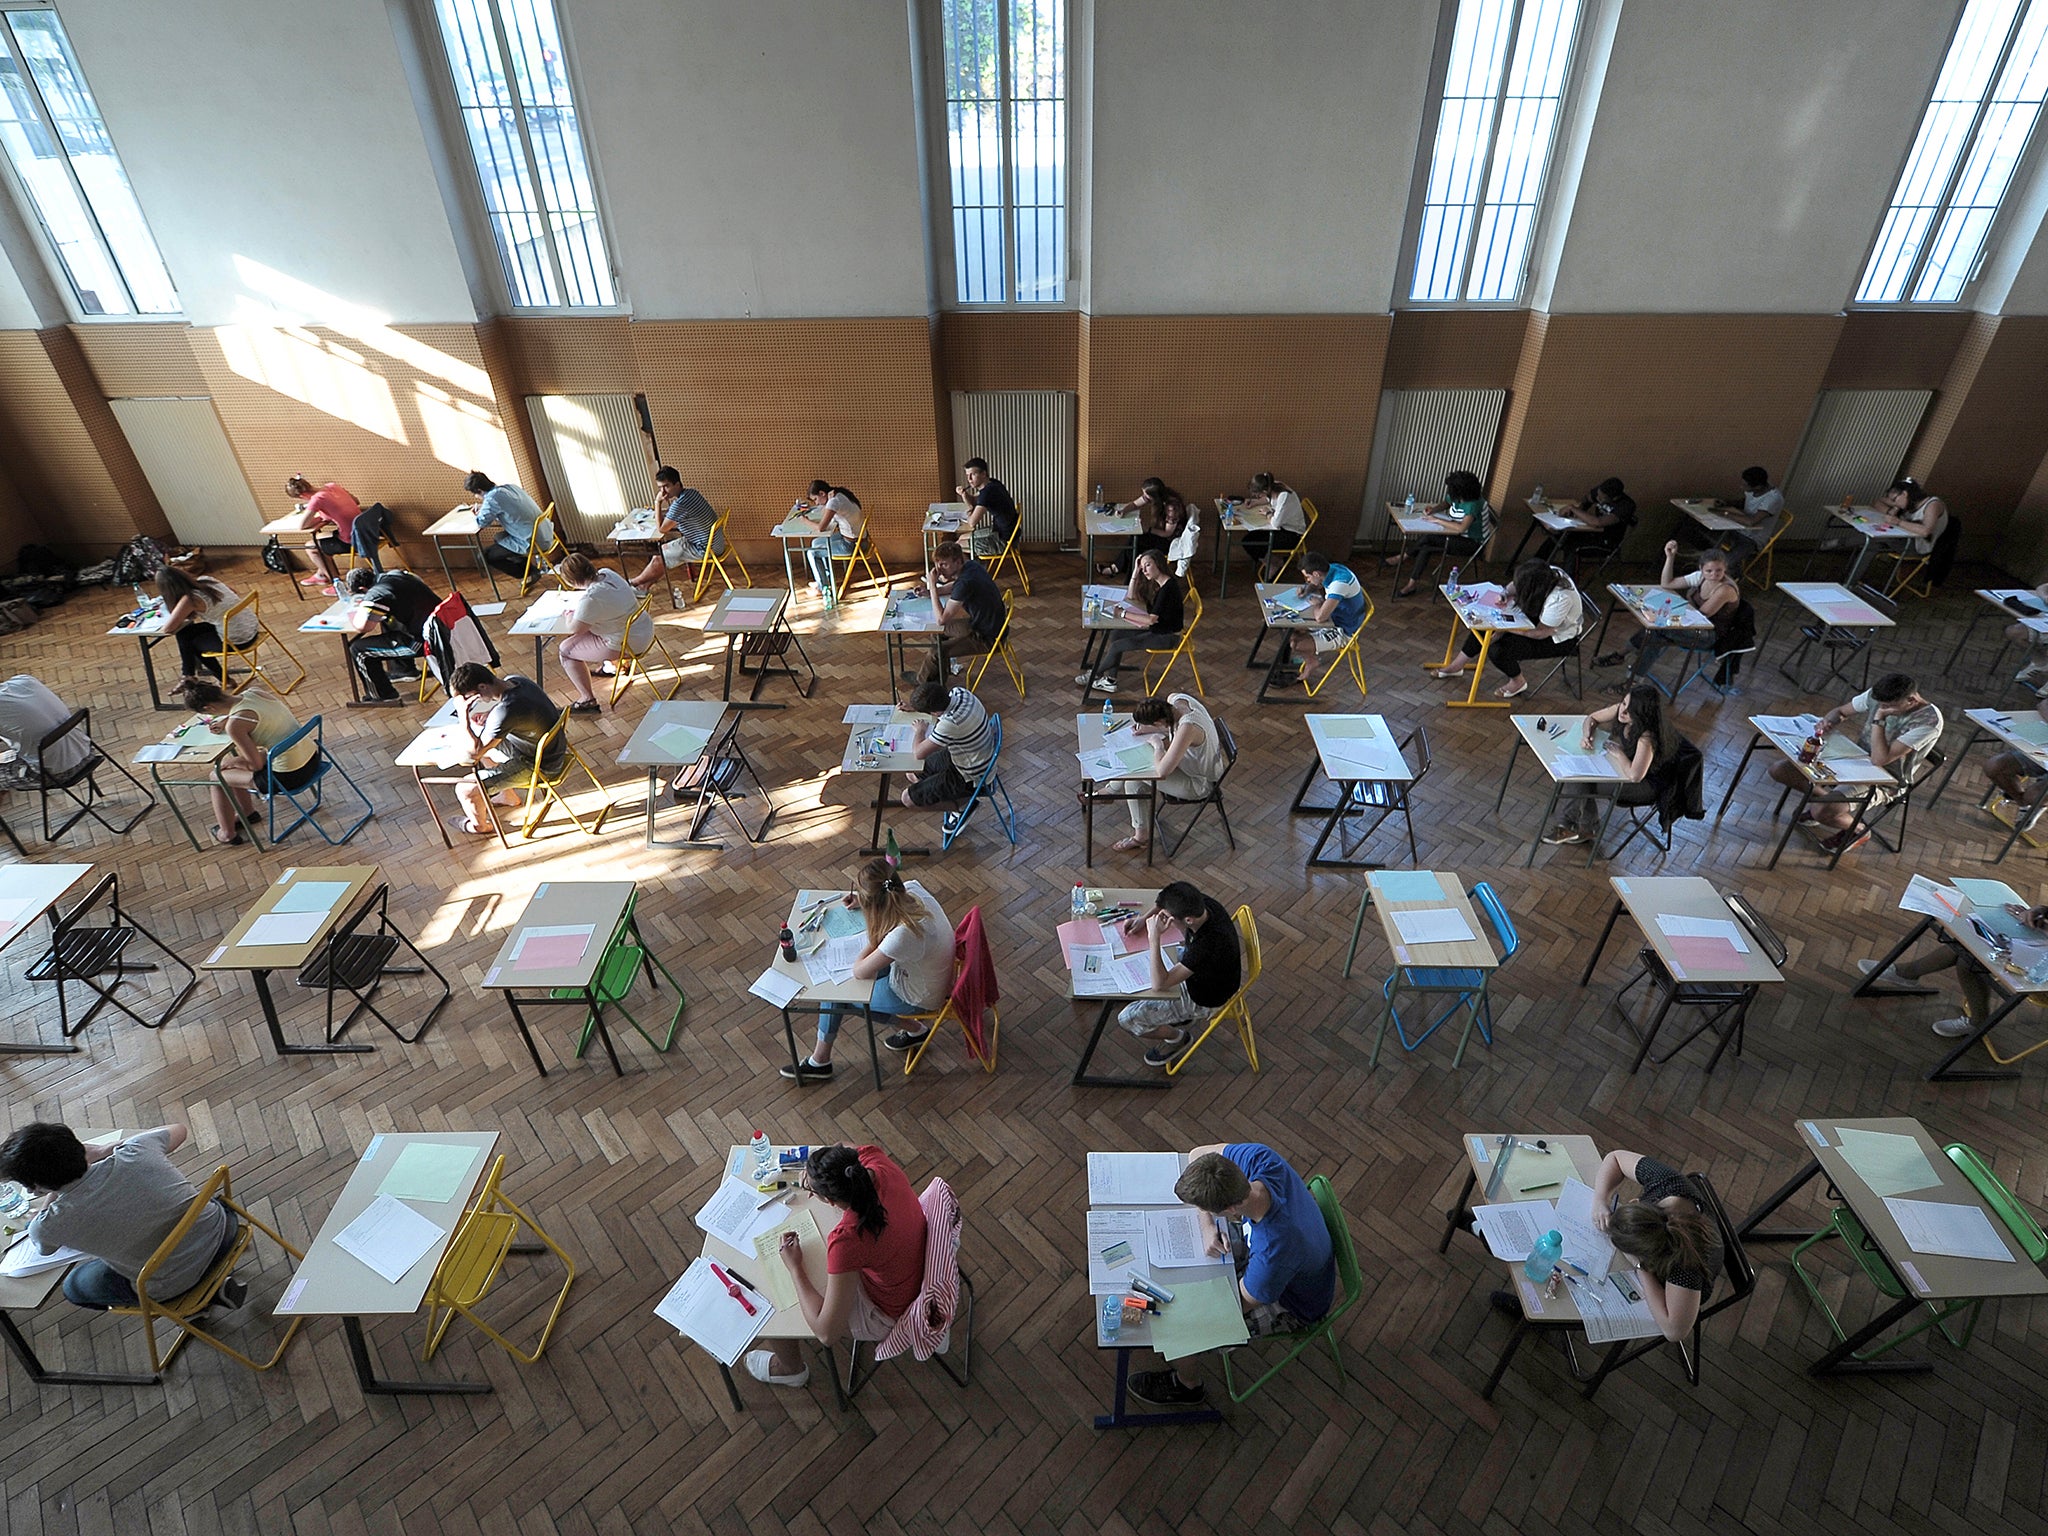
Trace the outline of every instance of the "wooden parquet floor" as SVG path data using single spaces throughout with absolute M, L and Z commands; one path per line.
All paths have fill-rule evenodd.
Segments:
M 1303 869 L 1315 822 L 1286 813 L 1309 748 L 1300 704 L 1254 706 L 1249 583 L 1211 607 L 1199 645 L 1211 698 L 1246 752 L 1228 788 L 1237 851 L 1206 821 L 1172 866 L 1101 851 L 1091 878 L 1112 885 L 1184 876 L 1259 911 L 1268 971 L 1254 1000 L 1263 1072 L 1219 1034 L 1168 1093 L 1074 1089 L 1067 1080 L 1091 1015 L 1066 1002 L 1052 929 L 1082 868 L 1073 743 L 1077 562 L 1038 558 L 1017 626 L 1030 700 L 993 671 L 983 693 L 1006 720 L 1005 776 L 1023 821 L 1015 849 L 986 820 L 918 872 L 954 914 L 982 902 L 1004 990 L 1001 1070 L 984 1077 L 950 1041 L 877 1095 L 849 1030 L 836 1083 L 800 1091 L 779 1079 L 780 1025 L 749 993 L 793 885 L 839 883 L 867 829 L 869 783 L 838 776 L 844 704 L 886 696 L 882 643 L 858 605 L 806 640 L 822 676 L 815 698 L 749 720 L 744 739 L 785 808 L 767 845 L 715 854 L 641 848 L 637 780 L 611 765 L 647 694 L 579 733 L 623 808 L 601 840 L 563 832 L 507 854 L 479 842 L 446 854 L 394 754 L 420 711 L 350 711 L 333 641 L 288 636 L 315 671 L 293 703 L 327 711 L 328 743 L 370 790 L 379 812 L 344 855 L 380 865 L 399 915 L 453 979 L 457 995 L 422 1043 L 355 1058 L 276 1060 L 246 980 L 208 980 L 160 1035 L 103 1020 L 75 1058 L 1 1058 L 10 1126 L 40 1115 L 98 1127 L 189 1121 L 188 1168 L 232 1163 L 238 1187 L 298 1242 L 315 1231 L 362 1148 L 379 1129 L 500 1128 L 513 1195 L 577 1255 L 582 1272 L 543 1362 L 525 1369 L 457 1329 L 450 1368 L 495 1382 L 490 1397 L 363 1401 L 334 1322 L 312 1323 L 282 1368 L 264 1377 L 196 1348 L 151 1390 L 33 1387 L 9 1360 L 0 1430 L 1 1528 L 15 1536 L 127 1533 L 1115 1532 L 2039 1532 L 2048 1526 L 2048 1306 L 1994 1305 L 1967 1356 L 1934 1345 L 1931 1375 L 1821 1381 L 1805 1374 L 1827 1331 L 1773 1247 L 1748 1305 L 1711 1323 L 1705 1380 L 1695 1390 L 1668 1358 L 1632 1366 L 1583 1403 L 1548 1349 L 1525 1349 L 1491 1404 L 1479 1395 L 1506 1329 L 1485 1302 L 1498 1270 L 1470 1244 L 1434 1251 L 1465 1127 L 1546 1125 L 1707 1169 L 1740 1212 L 1796 1167 L 1795 1114 L 1908 1114 L 1986 1151 L 2036 1212 L 2048 1206 L 2041 1059 L 2009 1084 L 1928 1084 L 1937 1002 L 1850 1000 L 1855 958 L 1882 952 L 1909 920 L 1894 905 L 1910 869 L 1984 874 L 1997 830 L 1962 791 L 1916 818 L 1907 857 L 1864 851 L 1830 876 L 1802 846 L 1766 873 L 1770 796 L 1747 785 L 1722 822 L 1685 823 L 1668 858 L 1637 842 L 1621 869 L 1700 873 L 1749 895 L 1792 947 L 1787 982 L 1758 1005 L 1744 1055 L 1705 1075 L 1700 1051 L 1631 1077 L 1629 1038 L 1606 1006 L 1623 973 L 1614 954 L 1589 989 L 1576 979 L 1609 902 L 1608 868 L 1552 851 L 1521 867 L 1538 800 L 1526 776 L 1492 809 L 1510 733 L 1502 713 L 1443 709 L 1450 691 L 1417 668 L 1440 654 L 1448 619 L 1440 604 L 1384 600 L 1364 644 L 1374 710 L 1429 727 L 1436 765 L 1418 794 L 1423 863 L 1495 883 L 1527 940 L 1497 984 L 1498 1038 L 1453 1072 L 1445 1038 L 1367 1069 L 1366 1023 L 1389 957 L 1369 924 L 1354 979 L 1340 978 L 1360 877 Z M 1087 1148 L 1179 1148 L 1217 1139 L 1262 1139 L 1337 1185 L 1357 1239 L 1368 1293 L 1342 1327 L 1347 1382 L 1322 1357 L 1297 1365 L 1216 1428 L 1099 1434 L 1112 1363 L 1093 1348 L 1080 1254 Z M 720 1151 L 758 1124 L 781 1140 L 877 1140 L 920 1182 L 943 1173 L 969 1212 L 964 1258 L 980 1286 L 971 1390 L 915 1364 L 891 1364 L 847 1414 L 820 1383 L 794 1394 L 745 1383 L 746 1413 L 732 1413 L 712 1364 L 649 1313 L 700 1244 L 690 1216 L 716 1183 Z M 560 1067 L 539 1080 L 480 973 L 537 881 L 632 876 L 645 928 L 689 991 L 685 1030 L 666 1059 L 626 1035 L 627 1076 L 568 1059 L 559 1021 L 545 1042 Z M 185 954 L 205 953 L 282 866 L 328 855 L 303 833 L 278 853 L 191 851 L 161 810 L 129 839 L 77 832 L 39 858 L 90 858 L 120 871 L 133 905 Z M 0 649 L 95 714 L 102 739 L 126 754 L 174 721 L 142 710 L 132 646 L 101 637 L 119 594 L 83 595 Z M 1738 701 L 1689 694 L 1684 724 L 1707 751 L 1710 807 L 1745 741 L 1744 715 L 1805 705 L 1777 675 L 1783 631 Z M 1940 668 L 1976 604 L 1967 570 L 1881 644 L 1880 661 Z M 134 1368 L 132 1333 L 54 1303 L 32 1321 L 46 1360 Z M 715 695 L 718 655 L 695 628 L 702 610 L 662 618 L 691 696 Z M 1986 648 L 1928 690 L 1952 715 L 1994 693 Z M 8 1034 L 56 1027 L 9 953 Z M 410 1368 L 421 1330 L 386 1322 L 371 1337 L 392 1371 Z M 500 1303 L 531 1326 L 541 1291 L 516 1276 Z M 2022 847 L 2000 872 L 2034 890 L 2040 856 Z M 307 614 L 264 576 L 275 624 Z M 1841 1274 L 1835 1294 L 1860 1319 L 1872 1297 Z M 1104 1043 L 1110 1070 L 1142 1070 L 1122 1037 Z M 267 1304 L 285 1279 L 274 1263 L 256 1286 Z M 1318 707 L 1357 707 L 1341 684 Z

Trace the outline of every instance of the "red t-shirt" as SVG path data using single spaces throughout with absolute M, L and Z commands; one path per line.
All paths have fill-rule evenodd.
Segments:
M 861 1163 L 871 1173 L 888 1220 L 879 1237 L 860 1232 L 857 1215 L 849 1210 L 827 1237 L 827 1274 L 857 1272 L 869 1299 L 885 1316 L 900 1317 L 914 1302 L 922 1286 L 927 1224 L 920 1204 L 903 1170 L 877 1146 L 862 1146 L 857 1149 Z
M 335 524 L 337 538 L 346 542 L 351 538 L 353 524 L 360 511 L 360 506 L 352 495 L 336 483 L 328 483 L 315 492 L 306 502 L 306 510 L 327 518 Z

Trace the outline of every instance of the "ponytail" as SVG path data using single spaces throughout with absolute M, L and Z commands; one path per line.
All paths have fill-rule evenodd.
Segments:
M 1619 1206 L 1610 1219 L 1609 1235 L 1618 1250 L 1636 1259 L 1662 1282 L 1675 1270 L 1682 1268 L 1695 1273 L 1704 1272 L 1711 1238 L 1705 1218 L 1695 1209 L 1670 1210 L 1643 1201 Z
M 857 1150 L 844 1144 L 815 1148 L 807 1162 L 807 1174 L 812 1190 L 828 1202 L 845 1207 L 855 1215 L 858 1231 L 869 1237 L 879 1237 L 887 1226 L 887 1213 L 881 1201 L 872 1173 L 862 1162 Z

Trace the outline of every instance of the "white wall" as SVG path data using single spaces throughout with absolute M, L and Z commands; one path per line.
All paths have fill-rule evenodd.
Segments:
M 599 164 L 624 287 L 637 318 L 919 315 L 926 309 L 916 118 L 911 99 L 909 26 L 903 0 L 614 0 L 604 5 L 560 5 L 568 24 L 588 136 Z
M 131 0 L 65 0 L 61 16 L 191 319 L 198 326 L 238 320 L 250 282 L 237 256 L 325 295 L 405 323 L 473 319 L 473 310 L 383 0 L 177 0 L 177 4 L 138 4 Z
M 1091 308 L 1097 313 L 1370 312 L 1390 307 L 1439 11 L 1433 0 L 1288 0 L 1283 4 L 1246 4 L 1236 0 L 1100 0 L 1095 9 Z
M 1847 303 L 1917 125 L 1961 4 L 1955 0 L 1626 0 L 1551 300 L 1557 312 L 1830 312 Z
M 28 330 L 39 329 L 42 323 L 38 316 L 34 305 L 10 263 L 4 256 L 0 256 L 0 330 Z M 40 231 L 36 230 L 35 238 L 40 239 Z

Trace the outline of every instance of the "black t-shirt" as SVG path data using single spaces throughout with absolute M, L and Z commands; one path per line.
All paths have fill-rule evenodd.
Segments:
M 1698 1291 L 1704 1302 L 1723 1264 L 1722 1245 L 1699 1189 L 1692 1179 L 1652 1157 L 1645 1155 L 1638 1159 L 1636 1178 L 1642 1190 L 1640 1198 L 1643 1203 L 1656 1204 L 1674 1195 L 1691 1202 L 1708 1224 L 1709 1242 L 1701 1267 L 1695 1268 L 1677 1265 L 1662 1279 L 1666 1285 L 1679 1285 Z
M 951 590 L 951 598 L 965 609 L 973 632 L 982 641 L 992 643 L 1002 627 L 1005 615 L 1000 592 L 986 568 L 979 560 L 966 560 Z
M 503 740 L 510 750 L 529 758 L 535 754 L 539 741 L 556 723 L 561 711 L 534 680 L 518 674 L 504 674 L 506 690 L 489 713 L 482 732 L 487 741 Z
M 1156 618 L 1150 632 L 1155 635 L 1177 635 L 1184 625 L 1184 587 L 1179 577 L 1170 575 L 1167 580 L 1152 596 L 1150 610 Z
M 1020 518 L 1013 498 L 1001 481 L 990 478 L 976 494 L 975 504 L 986 511 L 995 530 L 1006 540 L 1012 535 Z
M 1214 1009 L 1226 1002 L 1239 988 L 1242 973 L 1238 937 L 1231 915 L 1217 902 L 1206 895 L 1203 899 L 1205 921 L 1187 937 L 1179 961 L 1190 972 L 1187 987 L 1189 997 L 1197 1006 Z
M 364 599 L 383 622 L 386 632 L 395 631 L 416 642 L 423 636 L 425 622 L 442 600 L 423 580 L 407 571 L 395 570 L 380 574 L 364 594 Z

